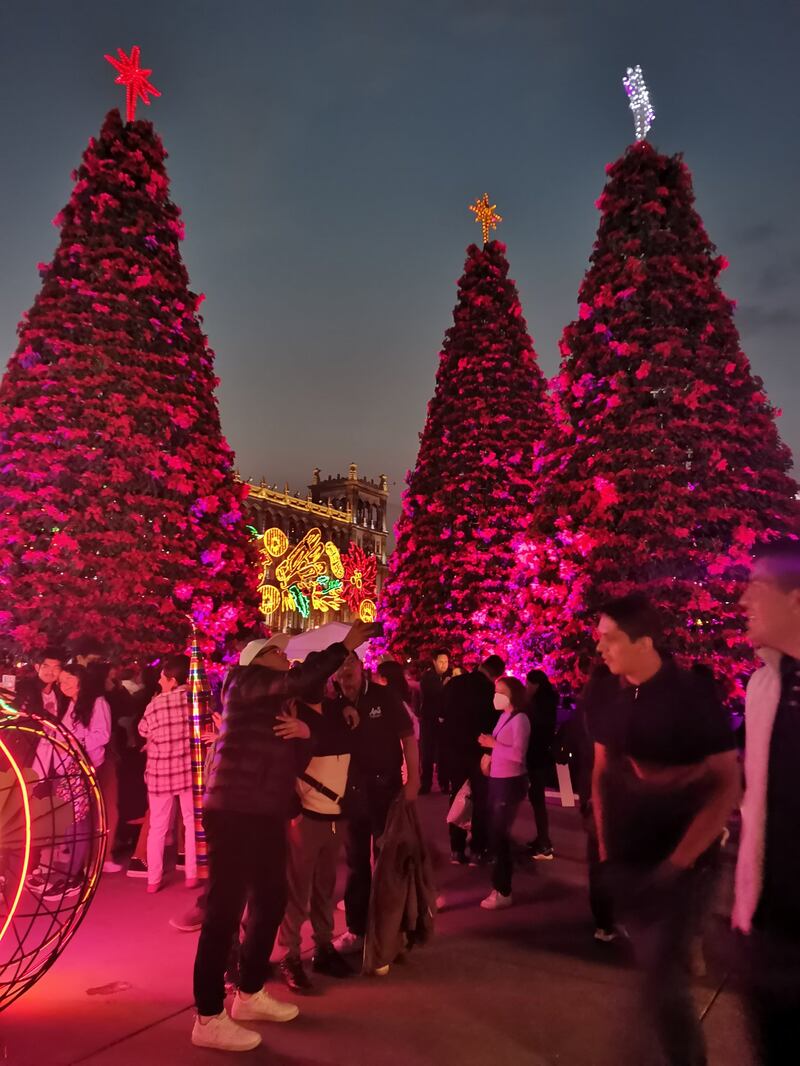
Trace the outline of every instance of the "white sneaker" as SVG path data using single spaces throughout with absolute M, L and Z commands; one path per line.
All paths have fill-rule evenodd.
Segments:
M 604 943 L 611 943 L 618 939 L 618 932 L 611 930 L 607 930 L 600 928 L 596 928 L 594 935 L 594 939 L 599 942 Z
M 237 1021 L 258 1021 L 289 1022 L 298 1016 L 300 1010 L 296 1005 L 278 1001 L 263 988 L 245 1000 L 237 990 L 231 1009 L 231 1017 Z
M 217 1049 L 227 1051 L 250 1051 L 261 1044 L 261 1035 L 236 1024 L 223 1008 L 222 1014 L 210 1018 L 205 1022 L 201 1022 L 199 1015 L 195 1020 L 191 1039 L 194 1046 Z
M 335 939 L 333 946 L 340 954 L 349 955 L 363 953 L 364 947 L 364 937 L 353 933 L 348 930 Z
M 492 910 L 505 909 L 512 906 L 512 895 L 504 895 L 493 889 L 488 896 L 481 901 L 480 905 L 482 909 Z
M 121 864 L 117 863 L 110 859 L 104 861 L 103 872 L 108 873 L 116 873 L 121 872 L 123 868 Z
M 373 971 L 373 975 L 380 977 L 384 977 L 389 975 L 390 970 L 390 966 L 388 964 L 377 968 Z

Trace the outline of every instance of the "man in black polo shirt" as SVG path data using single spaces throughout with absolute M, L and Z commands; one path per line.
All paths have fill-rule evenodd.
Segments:
M 800 790 L 797 783 L 800 772 L 800 542 L 784 540 L 768 544 L 758 552 L 742 602 L 747 616 L 748 634 L 764 664 L 751 678 L 747 688 L 745 765 L 746 791 L 742 807 L 742 836 L 738 855 L 733 925 L 746 935 L 746 970 L 750 988 L 750 1001 L 763 1063 L 773 1066 L 797 1062 L 797 1028 L 800 1017 Z
M 658 1061 L 677 1066 L 701 1066 L 706 1063 L 704 1040 L 688 987 L 688 958 L 700 886 L 739 795 L 740 773 L 733 737 L 725 713 L 707 686 L 662 654 L 660 617 L 643 596 L 632 595 L 607 603 L 600 611 L 597 646 L 609 673 L 592 679 L 583 700 L 595 754 L 591 796 L 601 858 L 620 921 L 627 927 L 643 974 L 644 1014 L 650 1028 L 640 1062 Z
M 335 947 L 347 955 L 363 951 L 367 923 L 371 883 L 371 864 L 383 833 L 389 808 L 403 788 L 402 771 L 404 758 L 407 767 L 406 800 L 413 801 L 418 796 L 420 787 L 418 748 L 410 718 L 398 696 L 386 686 L 373 685 L 365 678 L 361 662 L 356 653 L 348 656 L 335 678 L 342 700 L 356 708 L 360 721 L 352 735 L 352 751 L 345 814 L 348 822 L 345 844 L 348 874 L 345 896 L 345 908 L 348 931 L 338 938 Z

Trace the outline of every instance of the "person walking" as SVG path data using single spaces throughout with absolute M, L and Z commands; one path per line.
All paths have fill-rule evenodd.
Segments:
M 424 672 L 420 680 L 421 695 L 420 728 L 421 795 L 428 794 L 431 790 L 435 768 L 439 787 L 442 792 L 448 792 L 449 788 L 442 758 L 442 707 L 443 695 L 448 676 L 450 661 L 449 651 L 439 650 L 434 653 L 430 666 Z
M 487 860 L 489 843 L 488 820 L 488 780 L 481 770 L 482 751 L 479 741 L 480 734 L 491 734 L 499 716 L 494 706 L 495 682 L 504 674 L 505 664 L 498 655 L 490 655 L 477 670 L 454 677 L 445 688 L 443 706 L 442 750 L 447 763 L 447 774 L 451 784 L 450 805 L 468 781 L 472 805 L 470 845 L 470 856 L 467 855 L 467 830 L 459 825 L 448 824 L 452 864 L 480 864 Z
M 742 831 L 736 868 L 733 925 L 743 936 L 748 1001 L 756 1041 L 765 1066 L 781 1066 L 796 1062 L 797 1021 L 800 1016 L 800 797 L 797 782 L 800 765 L 800 542 L 785 540 L 769 543 L 757 552 L 741 603 L 745 611 L 749 637 L 763 663 L 749 681 L 746 694 L 745 794 L 742 805 Z
M 335 948 L 343 954 L 362 954 L 367 925 L 372 876 L 372 861 L 377 858 L 389 808 L 402 790 L 410 803 L 420 792 L 419 752 L 410 718 L 401 701 L 388 687 L 374 684 L 365 677 L 363 667 L 357 655 L 351 653 L 335 676 L 340 703 L 352 705 L 357 711 L 360 721 L 354 732 L 349 784 L 346 802 L 347 832 L 345 850 L 348 870 L 345 897 L 347 931 L 335 940 Z M 403 786 L 403 766 L 405 760 L 407 779 Z
M 558 694 L 546 674 L 541 669 L 534 669 L 527 674 L 525 690 L 527 700 L 526 709 L 531 725 L 531 736 L 528 748 L 527 765 L 529 783 L 528 796 L 535 817 L 537 835 L 528 845 L 533 860 L 551 860 L 555 857 L 549 830 L 549 821 L 546 800 L 546 788 L 553 765 L 552 748 L 555 739 L 558 703 Z
M 228 673 L 222 689 L 223 717 L 205 790 L 203 823 L 207 837 L 209 880 L 206 908 L 194 966 L 194 992 L 197 1011 L 191 1042 L 196 1046 L 235 1051 L 249 1050 L 259 1045 L 261 1036 L 236 1023 L 243 1021 L 289 1022 L 299 1014 L 296 1006 L 277 1001 L 264 988 L 272 949 L 287 901 L 287 823 L 290 818 L 297 776 L 308 764 L 310 727 L 290 711 L 288 700 L 305 698 L 318 689 L 356 647 L 372 636 L 373 626 L 356 621 L 344 639 L 292 668 L 284 651 L 290 637 L 283 633 L 249 642 L 240 653 L 239 664 Z M 249 915 L 240 952 L 240 977 L 229 1016 L 224 1007 L 226 965 L 246 902 Z
M 697 883 L 705 878 L 707 864 L 714 862 L 727 822 L 739 798 L 741 776 L 732 732 L 723 709 L 708 688 L 693 673 L 681 669 L 664 653 L 661 617 L 644 596 L 634 593 L 602 606 L 597 626 L 597 648 L 608 670 L 588 686 L 583 702 L 594 747 L 592 802 L 603 874 L 611 891 L 615 916 L 627 928 L 642 975 L 643 1021 L 648 1025 L 639 1061 L 684 1066 L 703 1066 L 706 1062 L 704 1039 L 689 989 L 689 952 L 696 929 Z
M 148 705 L 137 729 L 146 742 L 146 763 L 145 772 L 150 820 L 147 838 L 147 891 L 152 894 L 161 890 L 163 876 L 164 847 L 176 798 L 179 805 L 184 828 L 185 846 L 184 872 L 186 888 L 194 888 L 197 884 L 197 870 L 191 759 L 190 711 L 188 686 L 190 659 L 184 655 L 173 655 L 164 659 L 159 682 L 161 691 Z
M 504 909 L 512 905 L 512 877 L 511 830 L 520 805 L 528 788 L 526 764 L 531 728 L 526 712 L 526 694 L 524 685 L 515 677 L 505 676 L 496 680 L 494 706 L 500 715 L 492 734 L 482 734 L 479 738 L 480 746 L 490 752 L 483 756 L 484 772 L 488 772 L 488 792 L 490 849 L 494 857 L 491 883 L 493 889 L 480 905 L 484 910 Z

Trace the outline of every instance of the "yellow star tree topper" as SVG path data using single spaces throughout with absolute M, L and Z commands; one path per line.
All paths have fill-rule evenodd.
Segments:
M 474 204 L 469 205 L 469 210 L 475 214 L 475 221 L 481 224 L 483 236 L 483 243 L 486 244 L 489 239 L 490 228 L 496 229 L 498 223 L 502 221 L 502 217 L 496 211 L 496 204 L 490 206 L 488 193 L 484 193 L 483 197 L 479 198 Z

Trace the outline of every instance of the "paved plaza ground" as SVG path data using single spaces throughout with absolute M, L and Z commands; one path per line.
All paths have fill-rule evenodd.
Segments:
M 551 863 L 523 863 L 515 873 L 515 907 L 495 915 L 477 907 L 487 889 L 488 871 L 442 865 L 438 874 L 448 904 L 438 921 L 436 939 L 385 978 L 318 979 L 318 993 L 301 1001 L 301 1017 L 287 1025 L 262 1026 L 264 1043 L 257 1051 L 238 1056 L 194 1049 L 188 1041 L 192 1023 L 191 970 L 197 935 L 177 933 L 168 924 L 169 917 L 186 909 L 193 897 L 175 880 L 159 895 L 147 896 L 144 883 L 121 875 L 105 875 L 88 917 L 60 960 L 29 993 L 0 1016 L 0 1063 L 7 1066 L 160 1066 L 231 1061 L 288 1066 L 615 1066 L 630 1063 L 636 980 L 624 944 L 595 944 L 586 902 L 584 842 L 577 810 L 563 808 L 552 798 L 553 834 L 559 858 Z M 729 976 L 730 939 L 721 913 L 712 918 L 707 943 L 709 977 L 695 984 L 697 1006 L 707 1034 L 711 1066 L 755 1066 L 738 999 Z M 444 850 L 445 798 L 435 794 L 418 801 L 432 839 Z M 514 831 L 521 841 L 532 835 L 532 821 L 527 808 Z M 277 994 L 291 998 L 281 984 Z

